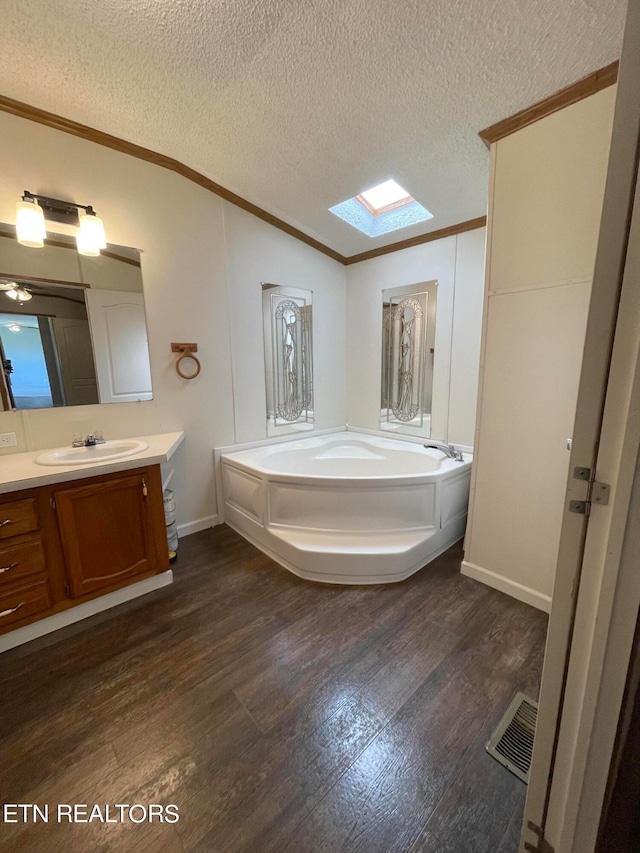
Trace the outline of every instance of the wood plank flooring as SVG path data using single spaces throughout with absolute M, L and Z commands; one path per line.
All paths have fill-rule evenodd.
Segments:
M 174 585 L 0 656 L 0 795 L 3 803 L 135 804 L 178 804 L 179 823 L 0 824 L 0 850 L 30 853 L 105 851 L 246 853 L 515 853 L 526 787 L 484 752 L 486 742 L 517 690 L 537 698 L 547 623 L 546 615 L 459 574 L 461 548 L 455 546 L 407 582 L 383 587 L 320 586 L 302 581 L 277 566 L 225 526 L 181 539 Z

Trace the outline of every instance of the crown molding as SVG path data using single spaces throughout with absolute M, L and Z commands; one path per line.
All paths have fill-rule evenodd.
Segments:
M 156 165 L 176 173 L 242 209 L 337 261 L 344 264 L 346 259 L 339 253 L 294 227 L 175 159 L 88 126 L 13 99 L 0 95 L 0 110 L 75 136 Z
M 175 159 L 91 127 L 5 96 L 0 95 L 0 110 L 131 156 L 174 172 L 223 199 L 233 204 L 344 265 L 351 265 L 366 260 L 485 226 L 487 220 L 484 216 L 354 255 L 346 257 L 315 239 Z
M 434 231 L 370 250 L 359 254 L 348 257 L 344 260 L 345 265 L 350 265 L 364 261 L 387 254 L 455 235 L 480 228 L 486 226 L 486 216 L 482 216 Z
M 619 61 L 615 61 L 527 108 L 482 130 L 478 134 L 488 147 L 492 144 L 519 130 L 532 124 L 539 120 L 617 83 Z

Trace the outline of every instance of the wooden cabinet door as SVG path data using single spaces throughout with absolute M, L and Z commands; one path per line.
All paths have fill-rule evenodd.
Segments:
M 161 486 L 155 482 L 154 471 L 142 471 L 113 475 L 99 482 L 56 490 L 55 498 L 60 534 L 72 597 L 77 597 L 118 584 L 139 575 L 151 574 L 163 570 L 162 558 L 157 546 L 157 505 L 162 506 Z

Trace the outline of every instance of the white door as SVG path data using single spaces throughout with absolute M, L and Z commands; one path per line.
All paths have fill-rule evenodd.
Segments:
M 60 370 L 60 377 L 63 389 L 65 405 L 70 406 L 99 403 L 96 382 L 96 376 L 89 323 L 84 319 L 53 318 L 51 322 Z
M 87 288 L 86 301 L 93 342 L 100 403 L 148 400 L 152 398 L 150 365 L 143 295 L 138 293 L 98 290 Z
M 640 134 L 640 0 L 630 0 L 620 72 L 609 164 L 580 383 L 561 538 L 541 690 L 537 730 L 520 850 L 554 850 L 558 853 L 591 853 L 594 848 L 622 693 L 640 595 L 640 588 L 628 589 L 626 619 L 631 633 L 626 647 L 617 640 L 617 672 L 606 671 L 612 655 L 611 641 L 616 592 L 623 573 L 623 543 L 634 527 L 627 515 L 640 434 L 638 412 L 640 392 L 640 202 L 635 198 Z M 585 501 L 589 483 L 580 477 L 580 468 L 593 472 L 595 479 L 610 486 L 609 505 L 592 503 L 589 516 L 570 511 L 570 501 Z

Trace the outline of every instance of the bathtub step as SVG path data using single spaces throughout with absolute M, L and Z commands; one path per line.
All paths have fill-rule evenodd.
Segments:
M 324 554 L 398 555 L 407 553 L 422 544 L 429 535 L 437 532 L 436 528 L 431 528 L 430 532 L 425 530 L 354 533 L 340 531 L 302 530 L 298 528 L 291 528 L 270 526 L 269 532 L 283 542 L 299 551 Z

